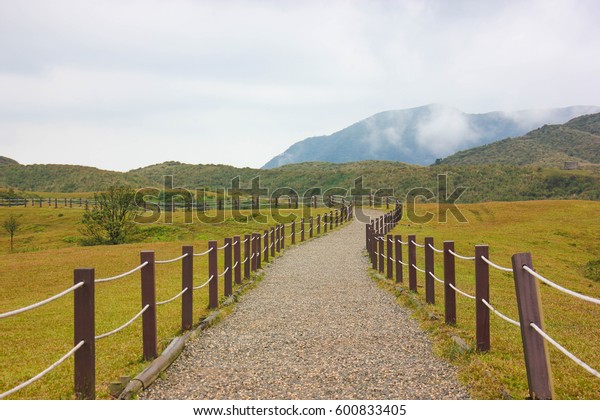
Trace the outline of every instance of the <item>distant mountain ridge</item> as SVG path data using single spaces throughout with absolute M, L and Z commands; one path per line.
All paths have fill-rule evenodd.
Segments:
M 562 167 L 565 162 L 576 162 L 581 166 L 600 165 L 600 113 L 576 117 L 563 125 L 545 125 L 522 136 L 514 138 L 509 138 L 485 145 L 458 152 L 441 160 L 437 163 L 448 165 L 475 165 L 494 164 L 533 165 L 545 167 Z
M 581 115 L 600 112 L 600 106 L 575 106 L 542 110 L 527 110 L 511 112 L 493 112 L 481 114 L 469 114 L 445 105 L 432 104 L 415 108 L 381 112 L 330 135 L 307 138 L 294 144 L 281 154 L 271 159 L 264 165 L 263 169 L 278 167 L 286 164 L 315 161 L 338 163 L 367 160 L 389 160 L 421 165 L 428 165 L 459 150 L 486 144 L 509 137 L 517 137 L 545 124 L 561 124 Z

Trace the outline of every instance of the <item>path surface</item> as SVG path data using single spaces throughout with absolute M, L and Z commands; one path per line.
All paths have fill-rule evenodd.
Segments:
M 454 369 L 432 354 L 430 342 L 406 310 L 395 303 L 393 296 L 379 288 L 367 273 L 367 259 L 363 256 L 364 224 L 355 221 L 345 227 L 289 249 L 266 268 L 265 277 L 258 287 L 242 296 L 231 315 L 215 326 L 207 330 L 196 340 L 190 341 L 179 358 L 154 385 L 140 395 L 140 399 L 374 399 L 391 400 L 414 399 L 468 399 L 467 391 L 456 382 Z

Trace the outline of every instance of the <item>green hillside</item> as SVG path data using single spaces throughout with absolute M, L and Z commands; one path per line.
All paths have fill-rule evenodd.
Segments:
M 294 164 L 265 170 L 218 165 L 196 165 L 168 162 L 122 173 L 81 166 L 63 165 L 0 165 L 0 188 L 12 188 L 24 195 L 28 192 L 71 193 L 75 196 L 88 191 L 99 191 L 114 183 L 124 183 L 136 188 L 162 186 L 163 175 L 173 175 L 174 187 L 196 188 L 207 187 L 211 189 L 231 187 L 231 180 L 239 175 L 241 187 L 248 187 L 252 178 L 260 175 L 260 186 L 272 192 L 277 188 L 286 187 L 292 188 L 301 195 L 310 188 L 320 188 L 324 190 L 336 187 L 348 189 L 353 187 L 355 179 L 363 177 L 363 188 L 375 190 L 383 188 L 392 188 L 397 197 L 404 197 L 412 188 L 425 187 L 437 193 L 437 174 L 448 174 L 448 195 L 458 186 L 468 187 L 466 191 L 460 198 L 460 202 L 509 201 L 540 199 L 600 199 L 600 175 L 582 171 L 565 171 L 535 167 L 496 164 L 477 166 L 438 165 L 427 167 L 388 161 L 363 161 L 343 164 L 316 162 Z
M 564 166 L 564 162 L 578 162 L 582 167 L 600 164 L 600 114 L 593 114 L 576 118 L 563 125 L 546 125 L 530 132 L 524 136 L 515 138 L 509 138 L 486 145 L 458 152 L 438 162 L 447 165 L 474 165 L 491 164 L 528 165 L 559 168 Z

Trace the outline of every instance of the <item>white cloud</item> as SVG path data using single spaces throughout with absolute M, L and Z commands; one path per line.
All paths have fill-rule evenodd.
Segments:
M 324 1 L 141 1 L 32 0 L 0 3 L 0 153 L 25 162 L 78 162 L 122 170 L 168 159 L 196 162 L 211 161 L 257 167 L 305 136 L 328 134 L 375 113 L 436 102 L 450 104 L 468 113 L 600 103 L 600 25 L 600 2 L 592 0 L 504 1 Z M 119 147 L 126 149 L 143 140 L 148 147 L 122 162 L 110 158 Z M 452 116 L 446 116 L 450 132 L 468 142 L 469 130 Z M 421 129 L 424 140 L 442 133 L 444 127 L 428 126 Z M 82 152 L 95 147 L 92 141 L 106 144 L 91 157 Z M 90 140 L 90 147 L 81 149 L 71 145 Z M 392 142 L 400 133 L 382 133 Z M 175 150 L 157 152 L 165 145 L 173 145 Z M 52 139 L 53 149 L 42 138 Z

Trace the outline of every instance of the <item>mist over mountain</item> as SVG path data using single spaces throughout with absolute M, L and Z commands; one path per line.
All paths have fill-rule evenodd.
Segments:
M 273 168 L 292 163 L 316 161 L 339 163 L 368 160 L 389 160 L 422 165 L 427 165 L 461 150 L 487 144 L 504 138 L 521 136 L 534 129 L 546 124 L 561 124 L 581 115 L 600 112 L 600 106 L 576 106 L 538 110 L 526 110 L 511 112 L 493 112 L 481 114 L 469 114 L 449 106 L 437 104 L 432 104 L 421 107 L 381 112 L 330 135 L 313 137 L 295 143 L 284 152 L 268 161 L 262 169 Z

